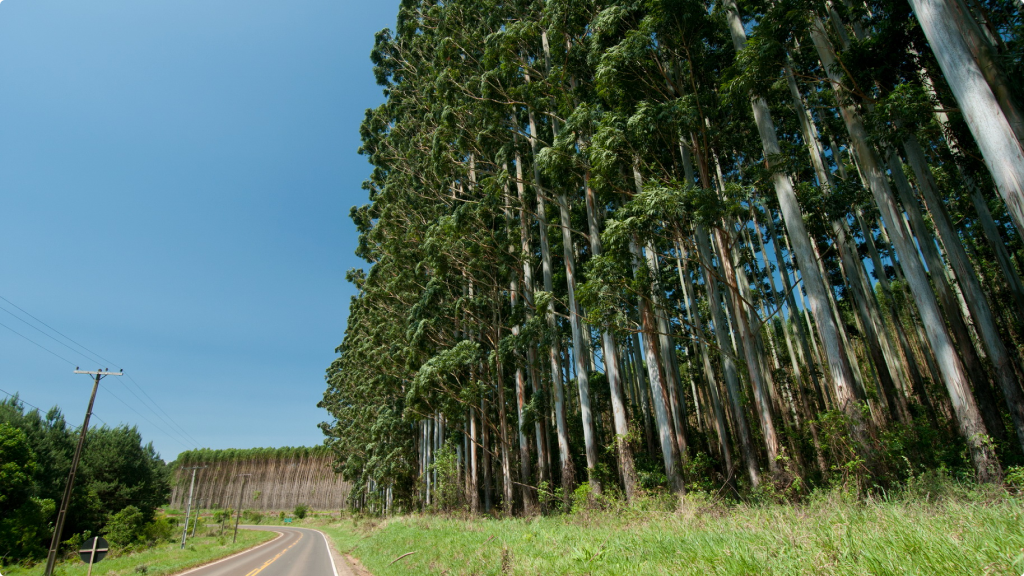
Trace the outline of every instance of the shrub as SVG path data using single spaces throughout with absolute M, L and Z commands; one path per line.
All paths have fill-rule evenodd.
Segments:
M 247 509 L 242 512 L 242 516 L 245 520 L 246 523 L 253 524 L 260 524 L 265 516 L 261 512 L 250 509 Z
M 309 506 L 305 504 L 298 504 L 294 510 L 294 516 L 299 519 L 304 519 L 307 515 L 310 510 Z
M 1024 490 L 1024 466 L 1015 466 L 1006 468 L 1005 479 L 1007 485 L 1018 490 Z
M 165 517 L 159 517 L 144 526 L 142 530 L 143 539 L 150 545 L 154 545 L 158 543 L 171 541 L 175 540 L 176 524 L 172 519 Z
M 106 527 L 101 531 L 114 546 L 126 547 L 137 542 L 144 536 L 143 529 L 145 523 L 143 514 L 136 506 L 129 505 L 117 513 L 109 517 Z

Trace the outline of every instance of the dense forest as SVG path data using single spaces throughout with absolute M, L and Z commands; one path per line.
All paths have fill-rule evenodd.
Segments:
M 633 500 L 646 493 L 702 491 L 728 498 L 799 498 L 815 487 L 839 484 L 865 492 L 883 490 L 929 470 L 996 484 L 1024 460 L 1024 282 L 1024 154 L 1022 6 L 1019 0 L 644 0 L 454 0 L 445 2 L 402 0 L 395 29 L 379 32 L 371 56 L 386 101 L 364 117 L 361 150 L 373 165 L 368 203 L 350 212 L 360 234 L 357 254 L 370 264 L 348 275 L 358 289 L 322 403 L 334 419 L 321 425 L 358 502 L 379 509 L 433 506 L 532 514 L 557 508 L 574 492 Z
M 61 411 L 55 407 L 43 414 L 38 410 L 27 411 L 16 396 L 0 402 L 0 566 L 44 559 L 52 537 L 53 527 L 66 484 L 79 434 L 77 428 L 68 425 Z M 150 444 L 144 444 L 136 427 L 103 425 L 88 430 L 62 538 L 73 552 L 88 535 L 105 534 L 116 545 L 128 545 L 130 539 L 143 538 L 146 525 L 153 523 L 156 509 L 166 503 L 170 490 L 168 468 Z M 112 535 L 108 529 L 119 516 L 131 515 L 138 529 L 125 540 Z
M 170 504 L 173 509 L 185 510 L 191 489 L 195 504 L 200 508 L 235 508 L 241 501 L 243 509 L 262 510 L 290 510 L 302 504 L 319 510 L 344 508 L 351 486 L 334 471 L 332 453 L 324 446 L 310 447 L 293 447 L 214 450 L 210 449 L 191 450 L 180 453 L 176 461 L 171 464 L 173 475 Z M 194 490 L 191 485 L 191 467 L 197 467 Z

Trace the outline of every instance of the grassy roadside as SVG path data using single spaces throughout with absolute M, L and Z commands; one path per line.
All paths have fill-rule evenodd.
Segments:
M 231 534 L 227 533 L 224 545 L 217 536 L 198 536 L 190 540 L 185 549 L 181 550 L 177 542 L 162 544 L 136 552 L 122 555 L 112 554 L 93 566 L 93 576 L 122 576 L 142 574 L 149 576 L 160 576 L 174 574 L 205 563 L 230 555 L 274 538 L 276 533 L 269 531 L 239 530 L 237 543 L 231 544 Z M 87 566 L 76 558 L 57 564 L 53 574 L 60 576 L 86 576 Z M 1 569 L 3 576 L 42 576 L 45 566 L 45 561 L 30 568 L 12 566 Z
M 339 550 L 357 557 L 375 576 L 426 574 L 547 574 L 630 575 L 636 574 L 757 575 L 901 575 L 984 574 L 1018 576 L 1024 569 L 1024 502 L 1001 491 L 969 493 L 947 498 L 901 498 L 884 501 L 857 502 L 834 493 L 820 495 L 801 505 L 786 504 L 725 506 L 691 498 L 677 512 L 658 512 L 624 509 L 531 519 L 462 519 L 433 516 L 411 516 L 386 520 L 352 519 L 320 528 L 334 538 Z

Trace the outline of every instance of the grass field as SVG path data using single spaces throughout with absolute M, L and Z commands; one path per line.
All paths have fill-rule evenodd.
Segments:
M 376 576 L 424 574 L 477 575 L 500 574 L 532 575 L 571 574 L 606 575 L 662 574 L 709 575 L 991 575 L 1019 576 L 1024 570 L 1024 501 L 999 489 L 970 491 L 935 499 L 933 495 L 905 496 L 883 500 L 858 501 L 836 493 L 821 494 L 802 504 L 726 505 L 691 499 L 673 513 L 624 508 L 531 519 L 464 519 L 435 516 L 410 516 L 386 520 L 352 519 L 321 527 L 336 540 L 339 550 L 357 558 Z
M 232 554 L 276 537 L 275 532 L 265 531 L 239 530 L 237 544 L 231 544 L 231 532 L 226 532 L 223 545 L 217 536 L 200 536 L 190 539 L 184 550 L 180 549 L 180 544 L 176 542 L 159 545 L 133 553 L 122 555 L 113 553 L 100 562 L 95 564 L 91 573 L 95 576 L 122 576 L 133 575 L 160 576 L 173 574 Z M 76 558 L 58 564 L 54 571 L 55 576 L 86 576 L 87 566 Z M 2 569 L 3 576 L 40 576 L 44 573 L 45 561 L 30 568 L 10 566 Z

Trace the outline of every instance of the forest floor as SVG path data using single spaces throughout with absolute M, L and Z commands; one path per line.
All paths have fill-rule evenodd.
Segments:
M 190 540 L 183 551 L 178 542 L 171 542 L 124 554 L 113 553 L 93 566 L 92 576 L 123 576 L 143 574 L 147 576 L 160 576 L 173 574 L 226 557 L 276 537 L 276 533 L 268 531 L 239 530 L 237 543 L 231 544 L 231 533 L 227 532 L 225 536 L 219 536 L 214 529 L 207 535 L 198 535 Z M 54 570 L 54 576 L 86 576 L 89 567 L 77 558 L 58 563 Z M 9 566 L 2 569 L 3 576 L 40 576 L 44 573 L 45 561 L 30 567 Z
M 818 493 L 797 504 L 725 504 L 689 496 L 673 512 L 623 506 L 526 519 L 471 518 L 437 514 L 413 515 L 387 519 L 351 518 L 318 527 L 334 538 L 339 551 L 359 560 L 374 576 L 431 574 L 468 575 L 539 575 L 562 574 L 615 575 L 665 574 L 720 575 L 944 575 L 984 574 L 1017 576 L 1024 572 L 1024 500 L 999 488 L 978 488 L 945 495 L 923 494 L 864 500 L 833 492 Z

